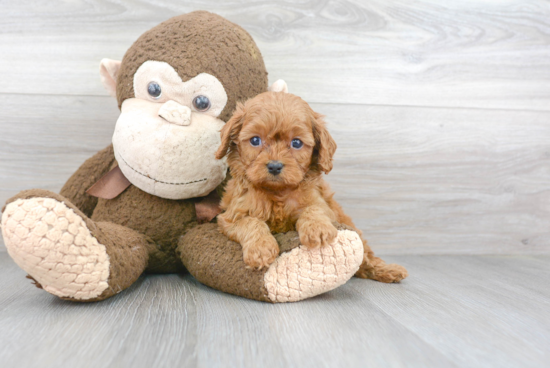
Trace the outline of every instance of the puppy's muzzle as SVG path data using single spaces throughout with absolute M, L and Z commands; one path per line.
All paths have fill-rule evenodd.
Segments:
M 267 165 L 268 172 L 273 175 L 275 175 L 275 176 L 280 174 L 284 166 L 282 162 L 278 161 L 270 161 Z

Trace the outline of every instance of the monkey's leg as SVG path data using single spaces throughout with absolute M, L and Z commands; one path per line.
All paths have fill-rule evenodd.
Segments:
M 8 252 L 15 262 L 33 278 L 41 288 L 63 299 L 85 302 L 102 300 L 114 295 L 128 287 L 141 275 L 147 264 L 150 244 L 145 236 L 122 226 L 106 222 L 94 222 L 88 218 L 70 202 L 60 195 L 44 190 L 32 190 L 22 192 L 7 202 L 2 214 L 2 233 Z
M 331 245 L 310 249 L 299 244 L 299 237 L 297 232 L 275 235 L 281 251 L 279 256 L 267 269 L 257 270 L 246 269 L 241 245 L 230 240 L 220 233 L 217 224 L 210 223 L 195 227 L 180 239 L 177 251 L 187 269 L 199 282 L 219 290 L 251 299 L 275 303 L 298 301 L 327 292 L 343 284 L 351 278 L 358 269 L 363 259 L 363 246 L 358 233 L 339 226 L 337 241 Z
M 386 283 L 397 283 L 404 279 L 408 276 L 408 272 L 404 267 L 397 264 L 387 264 L 380 258 L 375 256 L 372 250 L 365 240 L 363 240 L 364 248 L 364 254 L 363 261 L 359 269 L 355 275 L 357 277 L 367 279 L 371 279 Z

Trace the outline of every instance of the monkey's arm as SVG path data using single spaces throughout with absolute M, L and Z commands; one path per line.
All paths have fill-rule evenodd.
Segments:
M 327 247 L 311 249 L 300 245 L 298 234 L 294 231 L 274 235 L 280 249 L 280 254 L 272 264 L 259 270 L 247 268 L 244 259 L 243 250 L 240 244 L 229 239 L 219 231 L 218 224 L 209 223 L 196 226 L 179 239 L 177 252 L 186 268 L 199 282 L 221 291 L 257 300 L 271 302 L 289 302 L 302 300 L 332 290 L 349 280 L 357 270 L 363 259 L 363 245 L 359 236 L 346 226 L 336 225 L 339 231 L 337 241 Z
M 94 209 L 97 204 L 98 198 L 89 195 L 85 192 L 104 175 L 108 172 L 115 160 L 113 146 L 111 144 L 84 162 L 68 180 L 59 193 L 66 198 L 87 216 L 91 217 Z

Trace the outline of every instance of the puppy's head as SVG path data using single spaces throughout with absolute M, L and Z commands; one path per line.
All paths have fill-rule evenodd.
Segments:
M 278 92 L 267 92 L 259 95 L 243 104 L 238 104 L 234 114 L 221 131 L 221 145 L 215 156 L 220 159 L 229 153 L 228 161 L 233 177 L 241 176 L 256 186 L 273 190 L 279 190 L 296 186 L 310 173 L 330 172 L 332 168 L 332 158 L 336 148 L 336 144 L 328 132 L 321 115 L 314 112 L 306 102 L 293 94 Z

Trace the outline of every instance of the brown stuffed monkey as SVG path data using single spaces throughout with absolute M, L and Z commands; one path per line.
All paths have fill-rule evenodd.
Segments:
M 59 194 L 39 189 L 23 191 L 8 201 L 2 212 L 2 233 L 9 255 L 44 290 L 62 299 L 87 302 L 106 299 L 129 287 L 144 272 L 189 272 L 202 283 L 219 290 L 252 299 L 270 302 L 298 301 L 330 290 L 350 280 L 363 260 L 363 245 L 357 233 L 340 227 L 338 240 L 334 245 L 312 250 L 300 246 L 296 232 L 276 235 L 282 252 L 268 269 L 254 270 L 245 268 L 240 245 L 229 240 L 219 232 L 215 219 L 217 204 L 227 173 L 225 160 L 216 160 L 214 154 L 220 143 L 220 130 L 232 113 L 238 101 L 243 101 L 267 90 L 267 74 L 261 54 L 251 36 L 240 27 L 217 15 L 201 11 L 175 17 L 144 33 L 129 49 L 121 62 L 105 59 L 101 62 L 100 72 L 104 85 L 117 98 L 121 113 L 116 125 L 111 145 L 90 158 L 72 175 Z M 271 90 L 286 91 L 286 83 L 277 81 Z

